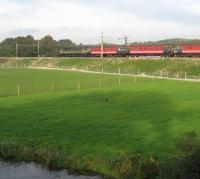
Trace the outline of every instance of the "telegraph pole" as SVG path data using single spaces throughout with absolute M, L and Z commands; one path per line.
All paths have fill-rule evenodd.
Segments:
M 103 54 L 104 48 L 103 44 L 104 46 L 104 38 L 103 33 L 102 31 L 101 40 L 101 59 L 103 59 L 104 55 Z
M 16 58 L 18 58 L 18 43 L 16 43 Z
M 38 59 L 40 56 L 40 42 L 38 40 Z
M 125 46 L 128 46 L 128 36 L 125 36 Z

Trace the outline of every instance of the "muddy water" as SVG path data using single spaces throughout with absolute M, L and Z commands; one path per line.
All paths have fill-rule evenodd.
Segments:
M 58 171 L 49 171 L 48 169 L 44 168 L 43 169 L 40 165 L 33 163 L 28 163 L 30 164 L 24 163 L 19 163 L 17 164 L 1 162 L 0 160 L 0 179 L 100 179 L 100 177 L 81 176 L 70 175 L 67 171 L 68 170 Z

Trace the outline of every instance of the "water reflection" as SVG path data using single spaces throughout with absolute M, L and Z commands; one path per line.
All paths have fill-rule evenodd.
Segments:
M 28 163 L 30 164 L 24 163 L 12 164 L 10 163 L 0 162 L 0 179 L 100 179 L 100 177 L 79 176 L 69 175 L 67 171 L 66 170 L 60 171 L 49 171 L 48 169 L 44 168 L 43 169 L 40 165 L 33 163 Z

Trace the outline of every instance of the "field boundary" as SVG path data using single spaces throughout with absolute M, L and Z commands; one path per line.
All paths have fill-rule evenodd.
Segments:
M 128 74 L 112 72 L 108 72 L 96 71 L 81 69 L 75 68 L 71 68 L 51 67 L 39 66 L 35 67 L 31 66 L 21 67 L 8 67 L 6 66 L 2 68 L 5 69 L 23 69 L 32 69 L 49 70 L 65 71 L 78 72 L 82 73 L 99 74 L 109 75 L 120 76 L 138 77 L 145 78 L 157 79 L 164 80 L 182 81 L 195 82 L 200 82 L 200 79 L 184 78 L 178 78 L 166 77 L 162 76 L 148 75 L 144 73 L 140 74 Z
M 27 67 L 30 69 L 34 69 L 49 70 L 53 70 L 66 71 L 79 72 L 83 73 L 98 74 L 110 75 L 121 76 L 126 76 L 139 77 L 155 79 L 167 80 L 182 81 L 196 82 L 200 82 L 200 79 L 194 79 L 186 78 L 188 79 L 178 78 L 163 77 L 159 76 L 154 76 L 143 74 L 139 75 L 133 74 L 127 74 L 106 72 L 100 72 L 88 70 L 86 70 L 74 68 L 68 69 L 66 68 L 62 69 L 64 68 L 52 67 Z

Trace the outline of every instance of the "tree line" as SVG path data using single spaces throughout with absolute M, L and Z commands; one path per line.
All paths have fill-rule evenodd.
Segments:
M 61 40 L 57 41 L 53 39 L 54 38 L 48 35 L 39 40 L 35 40 L 33 36 L 29 35 L 25 37 L 8 38 L 6 39 L 0 43 L 0 56 L 3 57 L 12 57 L 16 56 L 16 43 L 17 45 L 17 56 L 20 57 L 34 57 L 38 56 L 38 41 L 40 45 L 40 56 L 46 57 L 50 57 L 59 56 L 60 49 L 67 49 L 65 48 L 72 49 L 81 48 L 81 44 L 79 45 L 77 45 L 70 40 L 68 39 Z

